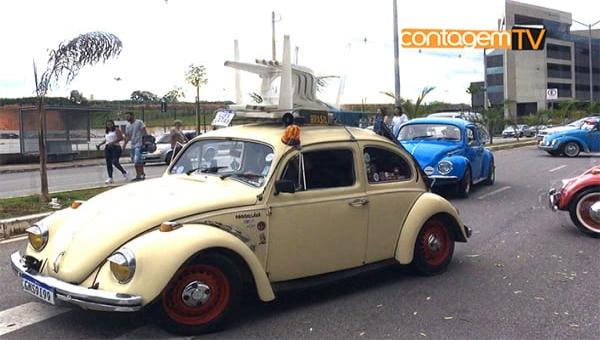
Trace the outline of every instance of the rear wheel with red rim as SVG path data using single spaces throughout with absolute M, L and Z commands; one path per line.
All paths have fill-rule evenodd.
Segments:
M 419 233 L 416 240 L 412 265 L 415 270 L 420 274 L 425 275 L 434 275 L 445 271 L 451 260 L 454 249 L 454 240 L 446 219 L 438 217 L 432 217 L 424 224 Z
M 226 323 L 238 306 L 241 293 L 241 276 L 235 264 L 226 257 L 218 254 L 209 254 L 202 257 L 182 267 L 173 277 L 162 293 L 160 301 L 155 304 L 155 310 L 158 321 L 164 328 L 175 333 L 184 334 L 199 334 L 218 330 Z
M 578 229 L 593 236 L 600 237 L 600 188 L 593 187 L 585 190 L 578 194 L 569 204 L 569 211 L 571 219 Z

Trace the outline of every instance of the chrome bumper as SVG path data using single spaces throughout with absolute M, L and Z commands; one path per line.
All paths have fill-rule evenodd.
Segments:
M 21 254 L 18 251 L 10 255 L 11 268 L 15 271 L 16 275 L 20 277 L 25 273 L 36 280 L 55 289 L 56 295 L 56 299 L 61 302 L 77 305 L 85 309 L 103 311 L 126 312 L 134 312 L 142 309 L 142 297 L 133 295 L 105 291 L 83 287 L 65 282 L 49 276 L 42 275 L 26 268 L 23 263 Z
M 458 180 L 458 178 L 457 176 L 453 176 L 435 175 L 430 175 L 432 176 L 427 176 L 431 179 L 435 179 L 450 180 Z
M 549 206 L 552 211 L 557 211 L 558 209 L 558 204 L 560 196 L 559 192 L 558 194 L 556 190 L 557 189 L 551 188 L 553 189 L 550 189 L 548 194 Z
M 551 145 L 544 145 L 538 144 L 537 147 L 542 150 L 549 151 L 556 150 L 558 149 L 556 149 Z

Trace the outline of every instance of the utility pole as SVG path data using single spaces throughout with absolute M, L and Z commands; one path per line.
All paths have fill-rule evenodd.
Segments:
M 590 105 L 592 104 L 593 100 L 593 75 L 592 52 L 592 27 L 600 23 L 600 20 L 595 22 L 595 23 L 590 24 L 586 24 L 581 22 L 574 19 L 572 19 L 572 21 L 582 25 L 588 27 L 588 47 L 589 53 L 588 53 L 589 75 L 589 99 Z
M 276 12 L 272 11 L 272 60 L 275 61 L 276 59 L 276 51 L 275 32 L 275 13 Z
M 397 7 L 397 0 L 393 0 L 393 18 L 394 40 L 394 60 L 395 82 L 395 105 L 400 107 L 400 81 L 399 58 L 399 53 L 398 30 Z
M 295 46 L 295 64 L 298 65 L 298 60 L 299 46 Z

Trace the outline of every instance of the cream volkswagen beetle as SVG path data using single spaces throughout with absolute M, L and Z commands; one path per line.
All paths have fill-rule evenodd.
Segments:
M 350 274 L 385 264 L 411 264 L 420 274 L 431 275 L 444 271 L 451 260 L 455 242 L 466 242 L 471 232 L 459 218 L 457 210 L 443 198 L 430 192 L 418 165 L 402 147 L 370 131 L 340 126 L 291 126 L 299 130 L 299 143 L 289 143 L 282 124 L 256 124 L 217 130 L 196 138 L 186 145 L 162 177 L 116 188 L 51 215 L 28 229 L 29 243 L 24 254 L 17 252 L 11 255 L 11 265 L 21 279 L 24 290 L 51 304 L 68 303 L 92 310 L 123 312 L 146 310 L 161 326 L 178 333 L 200 333 L 220 328 L 235 312 L 245 287 L 255 291 L 262 302 L 275 299 L 278 290 L 285 286 L 309 284 L 321 279 Z M 164 197 L 160 204 L 155 204 L 155 197 Z

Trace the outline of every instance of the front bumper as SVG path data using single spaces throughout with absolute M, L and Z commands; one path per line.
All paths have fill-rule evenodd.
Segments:
M 537 148 L 546 151 L 556 151 L 557 149 L 556 150 L 555 146 L 550 145 L 546 145 L 538 144 Z
M 549 206 L 552 211 L 556 211 L 559 210 L 560 192 L 558 192 L 553 188 L 549 190 L 548 197 L 548 202 Z
M 430 175 L 432 176 L 428 176 L 429 180 L 430 183 L 432 187 L 441 185 L 452 184 L 456 183 L 460 181 L 460 179 L 458 176 L 438 175 Z
M 74 304 L 86 309 L 102 311 L 127 312 L 134 312 L 142 309 L 142 297 L 140 296 L 112 292 L 83 287 L 65 282 L 52 277 L 43 275 L 28 268 L 24 265 L 21 254 L 18 251 L 10 255 L 11 268 L 15 271 L 16 275 L 20 277 L 25 274 L 46 285 L 55 289 L 57 302 Z

